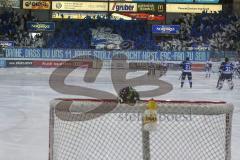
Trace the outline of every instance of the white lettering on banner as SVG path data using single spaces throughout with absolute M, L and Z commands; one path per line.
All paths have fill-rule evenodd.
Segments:
M 60 59 L 67 58 L 67 54 L 67 50 L 57 49 L 50 49 L 52 50 L 46 49 L 42 49 L 42 58 L 45 58 L 50 59 L 48 58 L 55 59 L 53 58 L 58 59 Z M 70 57 L 68 57 L 68 58 L 72 58 Z
M 100 59 L 106 59 L 110 60 L 111 58 L 111 54 L 107 53 L 109 52 L 101 51 L 95 51 L 93 52 L 94 56 L 95 57 L 96 57 Z
M 7 58 L 24 58 L 23 50 L 21 49 L 6 49 L 5 52 L 6 53 L 5 56 Z
M 29 50 L 25 50 L 25 58 L 41 58 L 41 54 L 39 49 L 27 49 Z
M 161 60 L 170 60 L 176 58 L 175 54 L 172 55 L 171 52 L 164 52 L 166 56 L 165 58 L 164 55 L 161 57 Z
M 161 60 L 168 60 L 169 59 L 169 55 L 168 52 L 161 52 L 160 59 Z
M 193 52 L 186 52 L 187 57 L 191 58 L 189 59 L 192 60 L 193 60 L 194 54 Z
M 135 3 L 122 3 L 112 2 L 114 3 L 110 3 L 110 7 L 109 9 L 110 11 L 125 12 L 137 12 L 137 4 Z
M 130 52 L 130 54 L 128 54 L 130 60 L 131 59 L 137 59 L 139 57 L 136 55 L 139 55 L 134 52 Z
M 42 58 L 50 58 L 51 54 L 51 50 L 47 49 L 43 49 L 42 52 Z
M 167 28 L 156 28 L 160 31 L 167 32 L 165 31 L 170 32 L 171 32 L 175 30 L 176 29 L 169 27 L 165 27 Z
M 196 61 L 200 61 L 204 59 L 207 59 L 206 54 L 202 54 L 201 52 L 195 52 L 194 55 L 194 60 Z
M 152 56 L 153 60 L 155 60 L 156 59 L 155 54 L 154 52 L 150 52 L 149 54 L 151 59 Z
M 52 58 L 62 58 L 60 59 L 64 58 L 64 54 L 63 50 L 58 49 L 54 49 L 52 54 Z
M 89 50 L 90 51 L 84 50 L 74 50 L 74 56 L 70 58 L 75 58 L 81 56 L 87 56 L 91 55 L 91 51 Z
M 142 55 L 142 59 L 150 60 L 149 57 L 150 56 L 146 53 L 148 52 L 144 52 Z
M 117 58 L 121 58 L 120 55 L 123 55 L 121 54 L 128 56 L 129 52 L 130 53 L 129 51 L 127 55 L 124 51 L 117 51 L 113 52 L 112 58 L 113 57 Z
M 69 49 L 68 48 L 65 52 L 65 58 L 71 59 L 72 51 Z
M 208 59 L 210 52 L 206 51 L 199 51 L 177 52 L 179 51 L 173 52 L 151 51 L 143 51 L 139 50 L 135 51 L 117 50 L 112 51 L 98 50 L 89 50 L 67 49 L 39 49 L 35 48 L 35 49 L 26 48 L 20 49 L 22 48 L 6 48 L 5 50 L 4 48 L 5 58 L 33 58 L 54 59 L 69 59 L 81 56 L 93 56 L 103 60 L 111 60 L 114 55 L 117 59 L 122 59 L 126 57 L 130 60 L 141 60 L 148 61 L 152 59 L 156 61 L 164 60 L 171 61 L 179 61 L 184 60 L 186 56 L 195 61 L 205 61 Z
M 151 59 L 155 57 L 152 57 L 151 52 L 144 52 L 145 54 L 145 58 L 149 60 L 153 60 Z
M 175 59 L 178 61 L 184 60 L 184 52 L 178 52 L 178 54 L 173 54 L 175 55 Z

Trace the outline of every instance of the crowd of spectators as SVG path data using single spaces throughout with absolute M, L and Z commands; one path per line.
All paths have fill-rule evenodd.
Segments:
M 9 41 L 14 41 L 16 47 L 37 47 L 60 48 L 71 48 L 90 49 L 95 47 L 92 44 L 93 33 L 92 32 L 98 28 L 110 28 L 112 33 L 108 36 L 119 35 L 124 40 L 133 42 L 134 46 L 133 49 L 150 50 L 176 51 L 193 50 L 195 49 L 200 50 L 235 50 L 240 49 L 240 24 L 240 16 L 223 12 L 209 14 L 205 13 L 199 14 L 183 14 L 177 19 L 172 22 L 172 24 L 177 24 L 181 25 L 180 35 L 177 35 L 168 37 L 164 36 L 156 38 L 151 32 L 151 26 L 145 21 L 139 21 L 111 20 L 104 18 L 95 18 L 95 20 L 89 18 L 79 21 L 64 20 L 62 21 L 56 22 L 56 30 L 51 34 L 44 36 L 41 34 L 34 35 L 29 33 L 26 26 L 27 21 L 36 21 L 37 19 L 33 17 L 28 13 L 23 13 L 17 12 L 13 9 L 0 14 L 0 40 Z M 94 37 L 99 37 L 95 33 Z
M 151 33 L 147 27 L 146 21 L 134 21 L 114 20 L 98 19 L 96 20 L 86 19 L 82 21 L 63 21 L 58 23 L 56 30 L 53 36 L 49 39 L 48 43 L 49 47 L 54 47 L 75 48 L 79 48 L 86 49 L 94 47 L 91 44 L 93 36 L 93 30 L 99 28 L 105 28 L 106 32 L 109 32 L 108 28 L 112 29 L 111 30 L 111 34 L 108 35 L 113 37 L 111 39 L 116 39 L 114 35 L 118 34 L 125 40 L 134 42 L 134 49 L 144 49 L 148 50 L 155 49 L 152 47 L 157 46 L 152 41 Z M 99 41 L 103 33 L 99 32 Z
M 205 13 L 199 14 L 201 15 L 187 14 L 181 15 L 181 17 L 173 22 L 173 24 L 180 24 L 181 28 L 180 37 L 172 39 L 168 41 L 164 41 L 160 42 L 160 46 L 165 50 L 177 49 L 178 50 L 184 50 L 194 48 L 201 48 L 211 50 L 234 50 L 239 49 L 237 43 L 240 39 L 240 17 L 235 14 L 231 14 L 224 12 L 220 12 L 216 13 L 209 14 Z
M 38 20 L 34 17 L 32 17 L 30 13 L 25 13 L 15 11 L 17 10 L 11 9 L 6 11 L 5 11 L 1 14 L 0 15 L 0 40 L 3 41 L 13 41 L 15 46 L 18 47 L 43 47 L 44 43 L 44 41 L 41 35 L 34 36 L 30 33 L 28 32 L 27 27 L 27 22 L 30 21 L 34 21 Z

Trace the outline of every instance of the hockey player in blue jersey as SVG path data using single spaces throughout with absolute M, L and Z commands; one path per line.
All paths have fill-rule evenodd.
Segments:
M 234 66 L 231 62 L 230 63 L 228 58 L 225 58 L 225 62 L 222 62 L 220 67 L 219 69 L 221 74 L 220 75 L 219 80 L 217 86 L 217 87 L 219 90 L 222 89 L 224 81 L 227 80 L 229 87 L 231 90 L 235 87 L 234 86 L 232 79 L 233 74 Z
M 192 87 L 192 69 L 191 71 L 192 64 L 190 60 L 189 61 L 189 57 L 187 57 L 186 60 L 181 63 L 180 66 L 182 70 L 181 79 L 181 88 L 183 87 L 186 76 L 187 76 L 189 83 L 191 89 Z

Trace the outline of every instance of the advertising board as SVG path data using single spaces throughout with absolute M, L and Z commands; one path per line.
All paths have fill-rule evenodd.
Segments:
M 9 48 L 14 47 L 14 42 L 12 41 L 0 41 L 0 48 Z
M 152 31 L 153 33 L 162 34 L 179 34 L 180 30 L 180 25 L 152 25 Z
M 20 8 L 20 0 L 0 0 L 0 7 L 7 7 L 16 8 Z
M 217 0 L 195 0 L 195 3 L 219 3 L 221 1 Z
M 166 4 L 166 12 L 171 13 L 200 13 L 205 12 L 209 13 L 214 12 L 218 12 L 222 10 L 222 5 L 212 4 Z
M 32 67 L 33 61 L 27 60 L 6 60 L 6 66 L 9 67 Z
M 123 55 L 127 56 L 128 60 L 136 60 L 149 61 L 151 56 L 155 61 L 167 60 L 168 61 L 181 61 L 188 57 L 193 61 L 207 61 L 209 57 L 210 53 L 211 52 L 205 51 L 165 51 L 153 51 L 135 50 L 131 50 L 127 51 L 123 50 L 118 51 L 114 50 L 115 51 L 97 50 L 91 50 L 69 49 L 49 49 L 33 48 L 35 49 L 27 48 L 6 48 L 5 51 L 5 58 L 21 58 L 36 59 L 55 60 L 70 59 L 75 58 L 79 56 L 87 56 L 95 57 L 102 60 L 111 60 L 114 55 Z
M 107 13 L 101 12 L 97 13 L 99 12 L 93 12 L 95 13 L 89 12 L 77 12 L 61 11 L 52 11 L 52 19 L 77 19 L 79 20 L 84 19 L 88 17 L 90 17 L 92 19 L 97 19 L 99 17 L 106 17 L 107 15 Z
M 36 67 L 44 67 L 48 68 L 55 67 L 53 68 L 57 67 L 61 67 L 60 66 L 68 68 L 76 67 L 87 68 L 87 67 L 92 68 L 93 64 L 91 61 L 42 61 L 36 60 L 38 61 L 33 61 L 33 66 Z
M 122 13 L 120 14 L 128 17 L 131 17 L 131 19 L 141 20 L 154 21 L 164 21 L 166 17 L 164 16 L 166 15 L 158 15 L 147 13 Z
M 39 10 L 50 10 L 51 6 L 51 2 L 49 1 L 31 1 L 23 0 L 23 9 Z
M 86 2 L 70 1 L 52 1 L 52 10 L 60 10 L 83 11 L 108 11 L 108 3 L 106 2 Z
M 138 3 L 137 6 L 137 11 L 140 12 L 156 12 L 161 13 L 165 12 L 165 4 L 153 3 Z
M 137 12 L 137 3 L 129 3 L 115 2 L 111 2 L 109 5 L 109 11 L 116 12 Z
M 34 32 L 43 31 L 54 31 L 55 29 L 55 23 L 53 22 L 27 22 L 27 25 L 28 31 Z
M 195 1 L 191 0 L 166 0 L 167 3 L 193 3 Z

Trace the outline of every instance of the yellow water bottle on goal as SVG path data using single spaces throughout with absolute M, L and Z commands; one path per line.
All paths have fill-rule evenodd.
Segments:
M 158 117 L 157 110 L 158 109 L 157 102 L 152 99 L 147 103 L 146 110 L 144 111 L 143 118 L 143 129 L 146 131 L 155 131 L 157 128 Z

